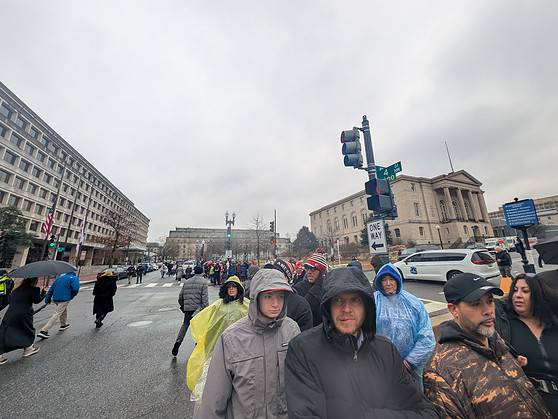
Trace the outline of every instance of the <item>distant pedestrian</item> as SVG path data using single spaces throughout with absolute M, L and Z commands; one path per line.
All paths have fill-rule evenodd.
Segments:
M 295 264 L 295 276 L 294 274 L 293 279 L 292 283 L 293 287 L 304 280 L 305 277 L 304 264 L 302 261 L 296 261 Z
M 203 276 L 203 269 L 199 266 L 194 267 L 194 276 L 184 281 L 183 285 L 178 298 L 178 301 L 180 309 L 184 314 L 184 319 L 172 350 L 172 355 L 175 356 L 177 355 L 182 342 L 190 325 L 190 321 L 196 311 L 203 309 L 208 306 L 208 287 L 207 280 Z
M 4 316 L 0 328 L 0 365 L 6 364 L 7 360 L 2 354 L 18 349 L 24 349 L 23 356 L 28 357 L 38 352 L 40 348 L 33 346 L 35 338 L 35 330 L 33 322 L 33 304 L 37 304 L 41 302 L 44 297 L 45 292 L 37 286 L 38 278 L 27 278 L 23 280 L 21 285 L 13 291 L 9 307 Z
M 250 293 L 251 281 L 256 273 L 260 270 L 259 266 L 255 265 L 252 265 L 248 268 L 247 273 L 247 278 L 245 282 L 244 281 L 245 295 L 248 298 L 250 298 Z
M 0 312 L 9 304 L 10 295 L 14 289 L 15 283 L 14 279 L 8 276 L 6 270 L 1 270 L 0 275 Z
M 44 326 L 40 330 L 37 336 L 47 340 L 50 336 L 48 330 L 54 325 L 56 321 L 60 321 L 60 326 L 59 331 L 65 331 L 71 326 L 67 321 L 67 314 L 68 306 L 73 298 L 78 294 L 80 287 L 79 278 L 73 271 L 59 276 L 50 287 L 45 297 L 45 302 L 49 305 L 52 301 L 56 305 L 55 312 Z
M 142 264 L 138 264 L 136 267 L 135 271 L 136 273 L 136 284 L 141 284 L 142 282 L 144 270 L 144 265 Z
M 371 284 L 363 272 L 353 268 L 340 267 L 328 273 L 325 280 L 322 307 L 323 324 L 299 335 L 290 342 L 285 364 L 285 386 L 290 419 L 317 418 L 323 419 L 412 418 L 439 418 L 434 407 L 421 393 L 418 387 L 404 367 L 398 351 L 386 338 L 376 335 L 374 298 Z
M 512 261 L 511 257 L 507 251 L 499 246 L 496 246 L 494 249 L 496 253 L 495 255 L 498 268 L 502 277 L 511 277 L 511 273 Z
M 353 258 L 347 265 L 347 267 L 350 267 L 358 269 L 362 271 L 363 271 L 363 268 L 361 263 L 355 258 Z
M 100 328 L 103 324 L 102 322 L 108 313 L 112 312 L 114 309 L 113 298 L 117 290 L 117 283 L 118 276 L 113 270 L 109 269 L 104 271 L 95 283 L 93 290 L 94 299 L 93 306 L 93 313 L 96 317 L 95 321 L 96 328 Z
M 430 359 L 436 343 L 434 334 L 429 316 L 423 303 L 416 297 L 403 289 L 403 278 L 395 266 L 391 264 L 385 264 L 376 275 L 374 282 L 376 290 L 374 294 L 376 309 L 376 333 L 387 338 L 394 344 L 402 358 L 405 367 L 422 387 L 422 378 L 424 367 Z
M 525 247 L 520 237 L 516 237 L 515 245 L 516 251 L 517 253 L 521 255 L 522 259 L 525 260 L 526 258 L 526 254 Z
M 448 280 L 444 287 L 444 292 L 453 320 L 440 324 L 440 338 L 431 360 L 425 369 L 424 378 L 425 395 L 440 409 L 443 418 L 552 418 L 541 398 L 511 353 L 508 347 L 495 331 L 495 305 L 493 295 L 503 296 L 503 291 L 489 283 L 486 279 L 471 273 L 460 273 Z
M 136 270 L 134 266 L 133 265 L 129 265 L 127 269 L 128 281 L 128 285 L 132 284 L 131 283 L 131 278 L 135 276 L 136 276 Z
M 166 265 L 164 263 L 162 264 L 161 265 L 159 270 L 161 275 L 161 279 L 164 278 L 165 275 L 168 269 Z
M 262 269 L 256 273 L 251 284 L 251 294 L 253 298 L 246 317 L 239 320 L 225 330 L 218 338 L 209 368 L 199 411 L 195 413 L 195 418 L 236 418 L 287 419 L 288 415 L 285 397 L 284 364 L 285 356 L 290 340 L 301 332 L 296 323 L 286 316 L 285 293 L 292 291 L 283 274 L 273 269 Z

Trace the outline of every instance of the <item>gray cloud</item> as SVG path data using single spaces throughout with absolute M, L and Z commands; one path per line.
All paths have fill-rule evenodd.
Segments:
M 362 188 L 366 174 L 342 167 L 338 132 L 359 123 L 365 112 L 371 118 L 377 162 L 384 165 L 402 160 L 405 174 L 431 176 L 449 172 L 443 141 L 448 140 L 456 167 L 467 170 L 484 183 L 489 210 L 514 197 L 541 196 L 554 193 L 557 121 L 557 59 L 552 44 L 556 38 L 557 5 L 553 2 L 419 2 L 267 2 L 253 1 L 227 2 L 181 1 L 96 3 L 63 1 L 44 3 L 13 1 L 3 2 L 2 49 L 2 81 L 19 96 L 136 203 L 151 220 L 150 237 L 155 239 L 177 226 L 224 226 L 224 210 L 237 211 L 239 226 L 246 226 L 257 213 L 267 222 L 277 207 L 279 231 L 293 234 L 308 221 L 308 212 Z

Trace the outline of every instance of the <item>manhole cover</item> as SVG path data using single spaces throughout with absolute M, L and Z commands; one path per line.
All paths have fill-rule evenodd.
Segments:
M 148 325 L 152 323 L 152 321 L 138 321 L 136 322 L 135 322 L 128 324 L 128 326 L 133 327 L 143 327 Z

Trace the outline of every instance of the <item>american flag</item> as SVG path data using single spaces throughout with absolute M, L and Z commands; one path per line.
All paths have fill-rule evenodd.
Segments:
M 53 208 L 49 208 L 46 218 L 46 219 L 43 224 L 41 230 L 41 232 L 48 236 L 51 232 L 54 224 L 54 210 Z
M 76 255 L 78 253 L 80 249 L 83 244 L 85 237 L 85 235 L 84 230 L 85 224 L 83 221 L 81 224 L 78 242 L 76 251 Z

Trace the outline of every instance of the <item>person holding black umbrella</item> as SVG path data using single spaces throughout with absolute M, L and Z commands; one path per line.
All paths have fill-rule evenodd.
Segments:
M 96 328 L 100 328 L 103 324 L 102 322 L 108 313 L 114 311 L 113 298 L 117 290 L 116 282 L 118 277 L 114 270 L 109 269 L 104 271 L 95 283 L 93 291 L 94 298 L 93 307 L 93 312 L 96 316 L 95 325 L 96 323 Z
M 0 365 L 7 363 L 7 359 L 2 356 L 5 352 L 10 352 L 17 349 L 24 349 L 23 357 L 28 357 L 38 352 L 40 348 L 33 346 L 35 338 L 35 329 L 33 323 L 33 304 L 37 304 L 41 302 L 45 294 L 45 290 L 37 287 L 38 277 L 32 277 L 30 278 L 25 278 L 20 286 L 14 290 L 11 295 L 9 308 L 8 308 L 0 325 Z

